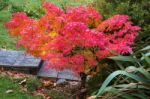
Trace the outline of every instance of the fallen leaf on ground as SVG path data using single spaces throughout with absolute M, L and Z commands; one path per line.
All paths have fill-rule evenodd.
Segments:
M 97 97 L 95 96 L 91 96 L 86 99 L 95 99 Z
M 13 90 L 6 90 L 8 91 L 4 92 L 8 94 L 13 92 Z
M 27 79 L 26 78 L 22 80 L 19 84 L 21 85 L 25 83 L 26 83 Z

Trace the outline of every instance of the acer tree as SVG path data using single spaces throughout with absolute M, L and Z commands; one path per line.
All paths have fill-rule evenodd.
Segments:
M 110 18 L 106 20 L 103 20 L 102 15 L 91 6 L 87 6 L 71 7 L 64 11 L 58 7 L 51 3 L 45 2 L 44 1 L 43 6 L 46 10 L 45 15 L 38 19 L 32 19 L 22 12 L 18 12 L 13 14 L 11 20 L 4 25 L 8 28 L 10 32 L 11 36 L 18 37 L 17 47 L 23 46 L 27 52 L 33 55 L 42 59 L 50 62 L 46 68 L 54 68 L 59 70 L 66 69 L 70 69 L 78 73 L 87 73 L 94 67 L 99 66 L 99 61 L 109 56 L 113 56 L 112 51 L 118 54 L 125 54 L 133 52 L 131 46 L 133 44 L 135 39 L 138 34 L 140 27 L 136 26 L 129 20 L 129 16 L 125 15 L 115 15 Z

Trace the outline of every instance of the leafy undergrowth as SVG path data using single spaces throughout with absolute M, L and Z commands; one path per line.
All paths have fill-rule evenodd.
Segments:
M 0 97 L 1 97 L 0 99 L 43 99 L 43 97 L 38 95 L 33 96 L 32 93 L 32 91 L 34 91 L 41 85 L 37 82 L 39 81 L 34 76 L 22 73 L 15 71 L 5 69 L 1 68 L 0 69 Z M 32 90 L 29 89 L 34 89 Z
M 26 92 L 21 88 L 22 86 L 17 83 L 13 82 L 16 80 L 14 79 L 13 79 L 7 76 L 0 76 L 0 95 L 1 99 L 42 99 L 42 97 L 37 96 L 33 96 L 30 94 Z
M 29 74 L 25 74 L 17 71 L 0 68 L 0 99 L 71 99 L 73 96 L 77 91 L 79 87 L 79 83 L 74 81 L 69 81 L 64 83 L 58 84 L 60 85 L 56 84 L 56 80 L 55 79 L 45 78 L 39 78 L 39 79 L 35 76 Z

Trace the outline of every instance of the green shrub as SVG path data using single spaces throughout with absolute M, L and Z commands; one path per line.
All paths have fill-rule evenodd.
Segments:
M 94 0 L 69 0 L 69 3 L 68 0 L 47 0 L 45 1 L 51 2 L 64 9 L 64 11 L 67 7 L 74 6 L 87 5 L 94 2 L 92 1 Z
M 42 0 L 34 1 L 35 0 L 31 0 L 27 2 L 26 3 L 23 7 L 23 11 L 27 13 L 28 15 L 29 16 L 34 18 L 38 18 L 42 16 L 45 12 L 46 11 L 42 8 L 41 4 L 42 6 Z
M 10 12 L 13 13 L 18 12 L 22 12 L 23 10 L 23 6 L 19 6 L 12 4 L 10 8 L 9 9 Z
M 8 6 L 9 2 L 9 0 L 0 0 L 0 11 L 7 6 Z
M 26 1 L 22 1 L 22 3 L 18 4 L 17 1 L 13 2 L 12 0 L 10 4 L 11 5 L 10 10 L 11 13 L 18 12 L 23 12 L 27 13 L 27 15 L 33 18 L 38 18 L 42 16 L 45 12 L 41 5 L 42 4 L 42 0 L 34 1 L 36 0 L 28 0 Z
M 11 0 L 11 6 L 10 11 L 13 12 L 24 12 L 28 14 L 28 16 L 32 17 L 33 18 L 38 18 L 42 16 L 45 12 L 46 11 L 42 8 L 41 4 L 42 5 L 43 0 L 22 0 L 22 4 L 20 1 L 15 0 Z M 79 0 L 77 3 L 76 0 L 70 0 L 70 2 L 67 1 L 69 0 L 47 0 L 45 1 L 51 2 L 64 9 L 65 9 L 69 6 L 76 6 L 83 5 L 87 5 L 93 2 L 93 0 Z
M 150 21 L 150 1 L 148 0 L 95 0 L 95 4 L 97 9 L 100 11 L 104 18 L 105 19 L 106 19 L 115 14 L 126 14 L 130 16 L 132 21 L 137 25 L 138 25 L 142 28 L 136 41 L 136 50 L 137 50 L 143 47 L 144 46 L 146 46 L 149 42 L 150 44 L 150 23 L 149 25 Z

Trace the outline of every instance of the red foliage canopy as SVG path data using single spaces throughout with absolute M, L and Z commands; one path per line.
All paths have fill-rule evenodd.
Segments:
M 48 68 L 62 69 L 66 68 L 71 69 L 77 72 L 84 72 L 89 69 L 99 64 L 98 61 L 109 56 L 114 55 L 110 52 L 113 51 L 119 54 L 124 54 L 132 52 L 131 46 L 134 42 L 135 39 L 138 34 L 140 27 L 134 26 L 127 15 L 115 15 L 108 19 L 103 21 L 101 15 L 93 7 L 89 7 L 83 6 L 70 8 L 65 12 L 53 4 L 46 2 L 42 5 L 47 11 L 47 13 L 39 19 L 37 20 L 32 19 L 22 12 L 14 13 L 11 20 L 5 24 L 10 31 L 10 35 L 19 37 L 19 42 L 18 40 L 17 46 L 23 46 L 27 52 L 37 57 L 39 57 L 50 62 Z

